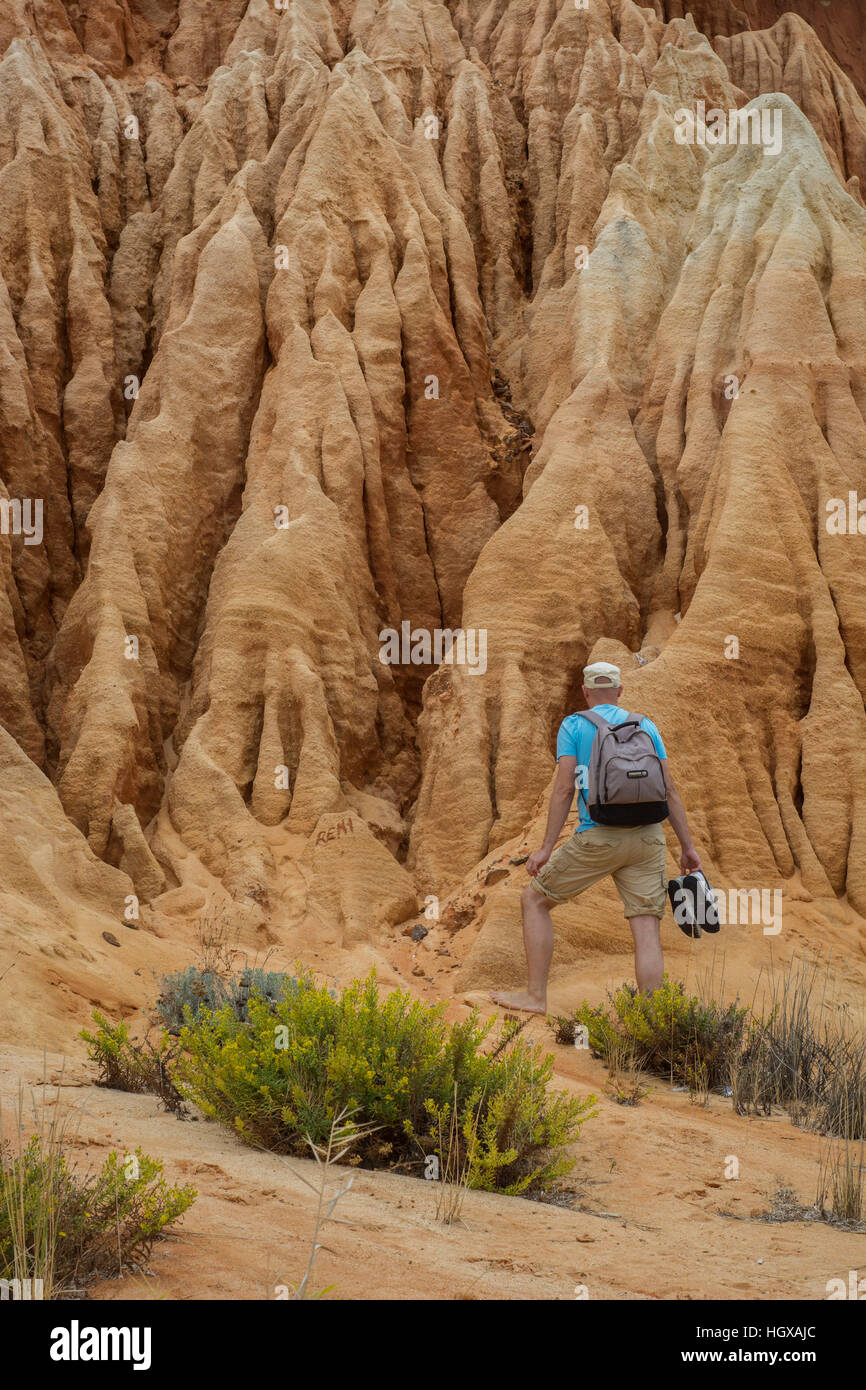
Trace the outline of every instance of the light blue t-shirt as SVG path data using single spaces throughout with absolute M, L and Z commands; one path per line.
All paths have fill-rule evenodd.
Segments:
M 558 733 L 556 752 L 557 760 L 563 756 L 574 756 L 577 760 L 576 776 L 582 779 L 576 783 L 578 798 L 578 823 L 575 828 L 575 834 L 598 825 L 589 815 L 585 792 L 578 789 L 586 787 L 592 744 L 598 732 L 591 722 L 575 713 L 563 720 Z M 619 725 L 629 716 L 627 711 L 615 705 L 605 703 L 594 706 L 596 712 L 611 723 Z M 660 735 L 654 723 L 647 718 L 642 718 L 640 727 L 649 734 L 660 759 L 666 759 L 666 751 Z

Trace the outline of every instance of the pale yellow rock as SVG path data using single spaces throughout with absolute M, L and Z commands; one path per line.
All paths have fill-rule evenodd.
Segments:
M 321 816 L 299 861 L 302 872 L 311 878 L 306 909 L 341 949 L 368 941 L 378 928 L 402 921 L 417 909 L 417 900 L 412 880 L 357 816 L 349 812 Z

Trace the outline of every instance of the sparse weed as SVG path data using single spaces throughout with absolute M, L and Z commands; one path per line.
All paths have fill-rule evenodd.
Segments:
M 820 998 L 815 998 L 818 963 L 797 962 L 787 974 L 772 973 L 762 1015 L 751 1031 L 747 1046 L 735 1057 L 731 1080 L 735 1109 L 742 1114 L 770 1114 L 774 1106 L 786 1108 L 795 1124 L 825 1134 L 853 1140 L 866 1138 L 866 1034 L 854 1025 L 847 1010 L 831 1008 L 826 999 L 826 976 Z
M 617 1104 L 628 1107 L 635 1107 L 650 1094 L 652 1087 L 645 1084 L 645 1067 L 643 1059 L 636 1055 L 633 1043 L 627 1039 L 619 1039 L 610 1046 L 607 1060 L 609 1076 L 604 1088 L 604 1093 Z
M 830 1138 L 826 1142 L 820 1161 L 815 1206 L 823 1215 L 829 1210 L 835 1220 L 856 1227 L 862 1227 L 866 1216 L 864 1198 L 864 1141 Z
M 160 1097 L 166 1109 L 182 1117 L 186 1112 L 182 1097 L 173 1080 L 174 1070 L 180 1048 L 178 1043 L 163 1033 L 154 1044 L 149 1031 L 139 1040 L 132 1039 L 125 1023 L 113 1024 L 96 1009 L 92 1016 L 98 1028 L 94 1034 L 82 1029 L 79 1035 L 87 1044 L 88 1057 L 98 1068 L 97 1085 L 126 1092 L 155 1094 Z
M 352 1110 L 345 1109 L 334 1115 L 326 1144 L 318 1145 L 307 1135 L 307 1143 L 318 1166 L 317 1183 L 311 1182 L 283 1157 L 294 1175 L 316 1194 L 317 1203 L 307 1268 L 298 1285 L 290 1285 L 292 1292 L 291 1301 L 319 1300 L 334 1289 L 333 1284 L 313 1294 L 310 1284 L 318 1252 L 322 1248 L 318 1240 L 321 1228 L 331 1218 L 339 1201 L 349 1193 L 354 1181 L 354 1174 L 349 1175 L 342 1187 L 343 1175 L 335 1170 L 355 1145 L 372 1134 L 373 1127 L 355 1125 L 352 1120 Z

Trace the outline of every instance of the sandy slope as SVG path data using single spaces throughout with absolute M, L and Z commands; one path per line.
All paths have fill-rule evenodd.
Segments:
M 829 1279 L 846 1276 L 862 1255 L 863 1237 L 814 1223 L 767 1224 L 752 1218 L 769 1207 L 779 1179 L 808 1203 L 813 1199 L 819 1140 L 793 1129 L 786 1116 L 751 1121 L 734 1116 L 729 1103 L 715 1096 L 707 1110 L 689 1103 L 687 1096 L 660 1082 L 636 1110 L 601 1099 L 598 1116 L 586 1124 L 577 1152 L 572 1208 L 475 1192 L 466 1197 L 462 1224 L 447 1229 L 436 1221 L 433 1186 L 419 1178 L 356 1169 L 353 1189 L 337 1208 L 341 1223 L 328 1227 L 313 1287 L 335 1284 L 334 1297 L 346 1299 L 575 1299 L 582 1284 L 590 1299 L 822 1299 Z M 111 1147 L 159 1154 L 171 1179 L 195 1184 L 200 1194 L 177 1233 L 154 1250 L 149 1277 L 104 1282 L 94 1293 L 98 1298 L 255 1299 L 279 1297 L 277 1285 L 296 1281 L 306 1266 L 312 1223 L 312 1196 L 279 1158 L 245 1148 L 216 1123 L 178 1120 L 161 1112 L 157 1101 L 89 1086 L 86 1066 L 66 1063 L 61 1103 L 75 1110 L 80 1163 L 98 1162 Z M 559 1081 L 581 1096 L 604 1083 L 602 1064 L 557 1047 Z M 14 1098 L 13 1073 L 36 1085 L 42 1076 L 42 1058 L 32 1051 L 3 1049 L 4 1106 Z M 739 1180 L 724 1178 L 732 1154 L 739 1159 Z M 57 1055 L 48 1057 L 48 1079 L 60 1076 Z M 315 1164 L 300 1160 L 299 1169 L 311 1178 Z

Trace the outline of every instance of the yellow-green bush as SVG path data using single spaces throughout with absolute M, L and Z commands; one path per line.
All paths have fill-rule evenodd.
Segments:
M 356 1124 L 378 1127 L 357 1147 L 362 1163 L 382 1163 L 420 1173 L 426 1154 L 438 1152 L 439 1115 L 450 1114 L 456 1089 L 458 1116 L 470 1148 L 470 1185 L 505 1192 L 541 1190 L 573 1166 L 566 1152 L 595 1102 L 546 1092 L 553 1065 L 540 1048 L 518 1039 L 488 1055 L 481 1050 L 494 1022 L 482 1023 L 476 1010 L 465 1022 L 446 1024 L 443 1005 L 426 1005 L 402 990 L 382 998 L 374 974 L 334 996 L 301 973 L 296 989 L 279 1002 L 250 999 L 246 1024 L 229 1007 L 203 1014 L 180 1034 L 185 1056 L 180 1068 L 185 1091 L 208 1115 L 231 1125 L 244 1141 L 280 1152 L 305 1154 L 308 1140 L 325 1143 L 336 1113 L 351 1108 Z
M 585 1025 L 590 1048 L 605 1059 L 626 1041 L 636 1061 L 648 1071 L 669 1076 L 672 1081 L 707 1089 L 730 1082 L 732 1066 L 741 1053 L 750 1033 L 747 1008 L 732 1004 L 727 1006 L 686 994 L 682 985 L 665 975 L 662 987 L 650 994 L 639 993 L 636 988 L 625 984 L 609 996 L 612 1008 L 592 1007 L 584 1002 L 570 1019 L 553 1020 L 559 1041 L 573 1041 L 576 1026 Z
M 81 1174 L 69 1166 L 62 1147 L 41 1142 L 37 1134 L 14 1155 L 6 1145 L 0 1152 L 0 1278 L 13 1279 L 22 1271 L 46 1279 L 49 1298 L 80 1290 L 96 1279 L 119 1275 L 125 1269 L 145 1262 L 155 1241 L 188 1209 L 197 1196 L 194 1187 L 169 1185 L 162 1175 L 162 1164 L 139 1150 L 122 1158 L 112 1151 L 97 1172 Z

